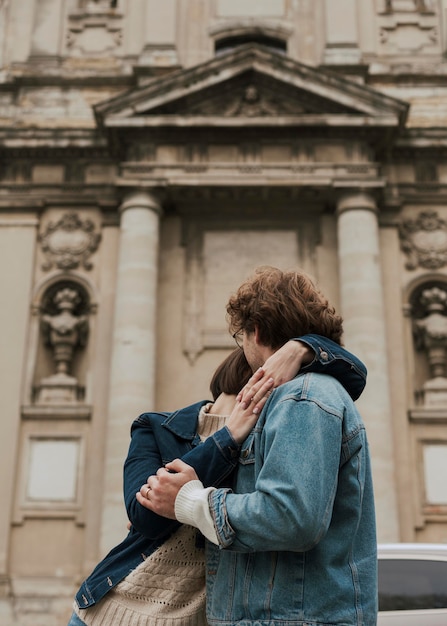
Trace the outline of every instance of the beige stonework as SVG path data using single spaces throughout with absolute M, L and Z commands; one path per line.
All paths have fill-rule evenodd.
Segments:
M 11 0 L 0 4 L 0 264 L 2 348 L 0 358 L 2 413 L 0 511 L 0 626 L 64 626 L 70 613 L 73 592 L 109 547 L 127 534 L 120 477 L 132 420 L 143 410 L 172 410 L 208 396 L 210 374 L 234 344 L 227 331 L 224 306 L 229 295 L 258 264 L 299 267 L 313 276 L 345 320 L 345 343 L 369 368 L 368 386 L 358 403 L 370 433 L 380 541 L 447 541 L 447 496 L 439 475 L 445 473 L 447 430 L 447 75 L 446 0 L 418 3 L 408 0 L 265 0 L 163 0 Z M 62 321 L 70 326 L 70 342 L 62 342 Z
M 382 541 L 394 541 L 399 535 L 396 497 L 395 464 L 389 384 L 389 371 L 386 347 L 386 330 L 384 314 L 384 296 L 380 260 L 377 208 L 374 199 L 366 194 L 353 194 L 341 198 L 337 206 L 338 220 L 338 242 L 340 277 L 341 311 L 344 318 L 345 342 L 356 354 L 368 354 L 368 384 L 358 403 L 368 429 L 370 446 L 372 453 L 376 500 L 376 515 Z
M 127 451 L 128 427 L 128 414 L 136 416 L 155 404 L 156 326 L 156 299 L 160 205 L 158 200 L 149 194 L 140 192 L 129 195 L 121 205 L 120 249 L 118 254 L 117 275 L 110 373 L 109 412 L 106 435 L 106 447 L 102 505 L 101 550 L 104 554 L 121 540 L 123 527 L 127 522 L 122 505 L 122 498 L 117 496 L 122 490 L 122 461 Z

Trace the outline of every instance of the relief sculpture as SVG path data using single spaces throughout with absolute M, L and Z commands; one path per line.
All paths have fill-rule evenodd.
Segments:
M 434 270 L 439 269 L 445 266 L 447 262 L 447 226 L 446 221 L 440 218 L 436 212 L 433 211 L 421 212 L 417 219 L 407 219 L 401 223 L 399 231 L 401 242 L 401 249 L 407 256 L 406 269 L 413 270 L 419 266 L 424 268 Z
M 56 222 L 50 222 L 45 231 L 38 237 L 46 260 L 41 269 L 49 270 L 54 266 L 59 269 L 64 270 L 76 269 L 81 265 L 84 269 L 89 270 L 93 268 L 89 258 L 97 249 L 102 236 L 95 231 L 95 225 L 91 219 L 81 220 L 76 213 L 66 213 Z

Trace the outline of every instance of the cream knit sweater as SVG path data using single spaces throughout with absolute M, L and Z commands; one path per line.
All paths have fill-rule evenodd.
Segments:
M 207 624 L 205 614 L 205 567 L 204 550 L 196 546 L 197 530 L 190 526 L 183 525 L 171 537 L 94 606 L 86 609 L 79 609 L 75 601 L 74 608 L 77 615 L 89 626 L 203 626 Z M 198 423 L 198 433 L 202 440 L 226 424 L 226 416 L 216 415 L 208 412 L 213 405 L 208 404 L 201 408 Z

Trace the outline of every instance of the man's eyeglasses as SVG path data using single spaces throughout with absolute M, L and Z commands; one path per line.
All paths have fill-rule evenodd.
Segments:
M 232 335 L 238 347 L 242 349 L 243 347 L 243 330 L 241 330 L 236 332 Z

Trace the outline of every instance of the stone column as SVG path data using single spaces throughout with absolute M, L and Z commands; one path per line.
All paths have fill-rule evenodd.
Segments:
M 357 404 L 366 424 L 371 450 L 375 490 L 378 533 L 379 541 L 399 541 L 399 530 L 394 463 L 393 434 L 387 358 L 386 331 L 383 288 L 381 273 L 377 207 L 373 198 L 363 193 L 344 196 L 337 204 L 338 224 L 338 246 L 341 296 L 341 313 L 344 319 L 344 338 L 346 347 L 364 361 L 368 369 L 367 385 Z
M 102 511 L 101 551 L 104 553 L 125 537 L 127 519 L 124 508 L 122 485 L 122 470 L 129 444 L 131 422 L 142 412 L 154 409 L 157 283 L 160 203 L 153 195 L 143 192 L 137 192 L 130 195 L 120 207 L 121 219 L 114 320 L 114 329 L 111 362 L 108 423 L 107 422 Z

